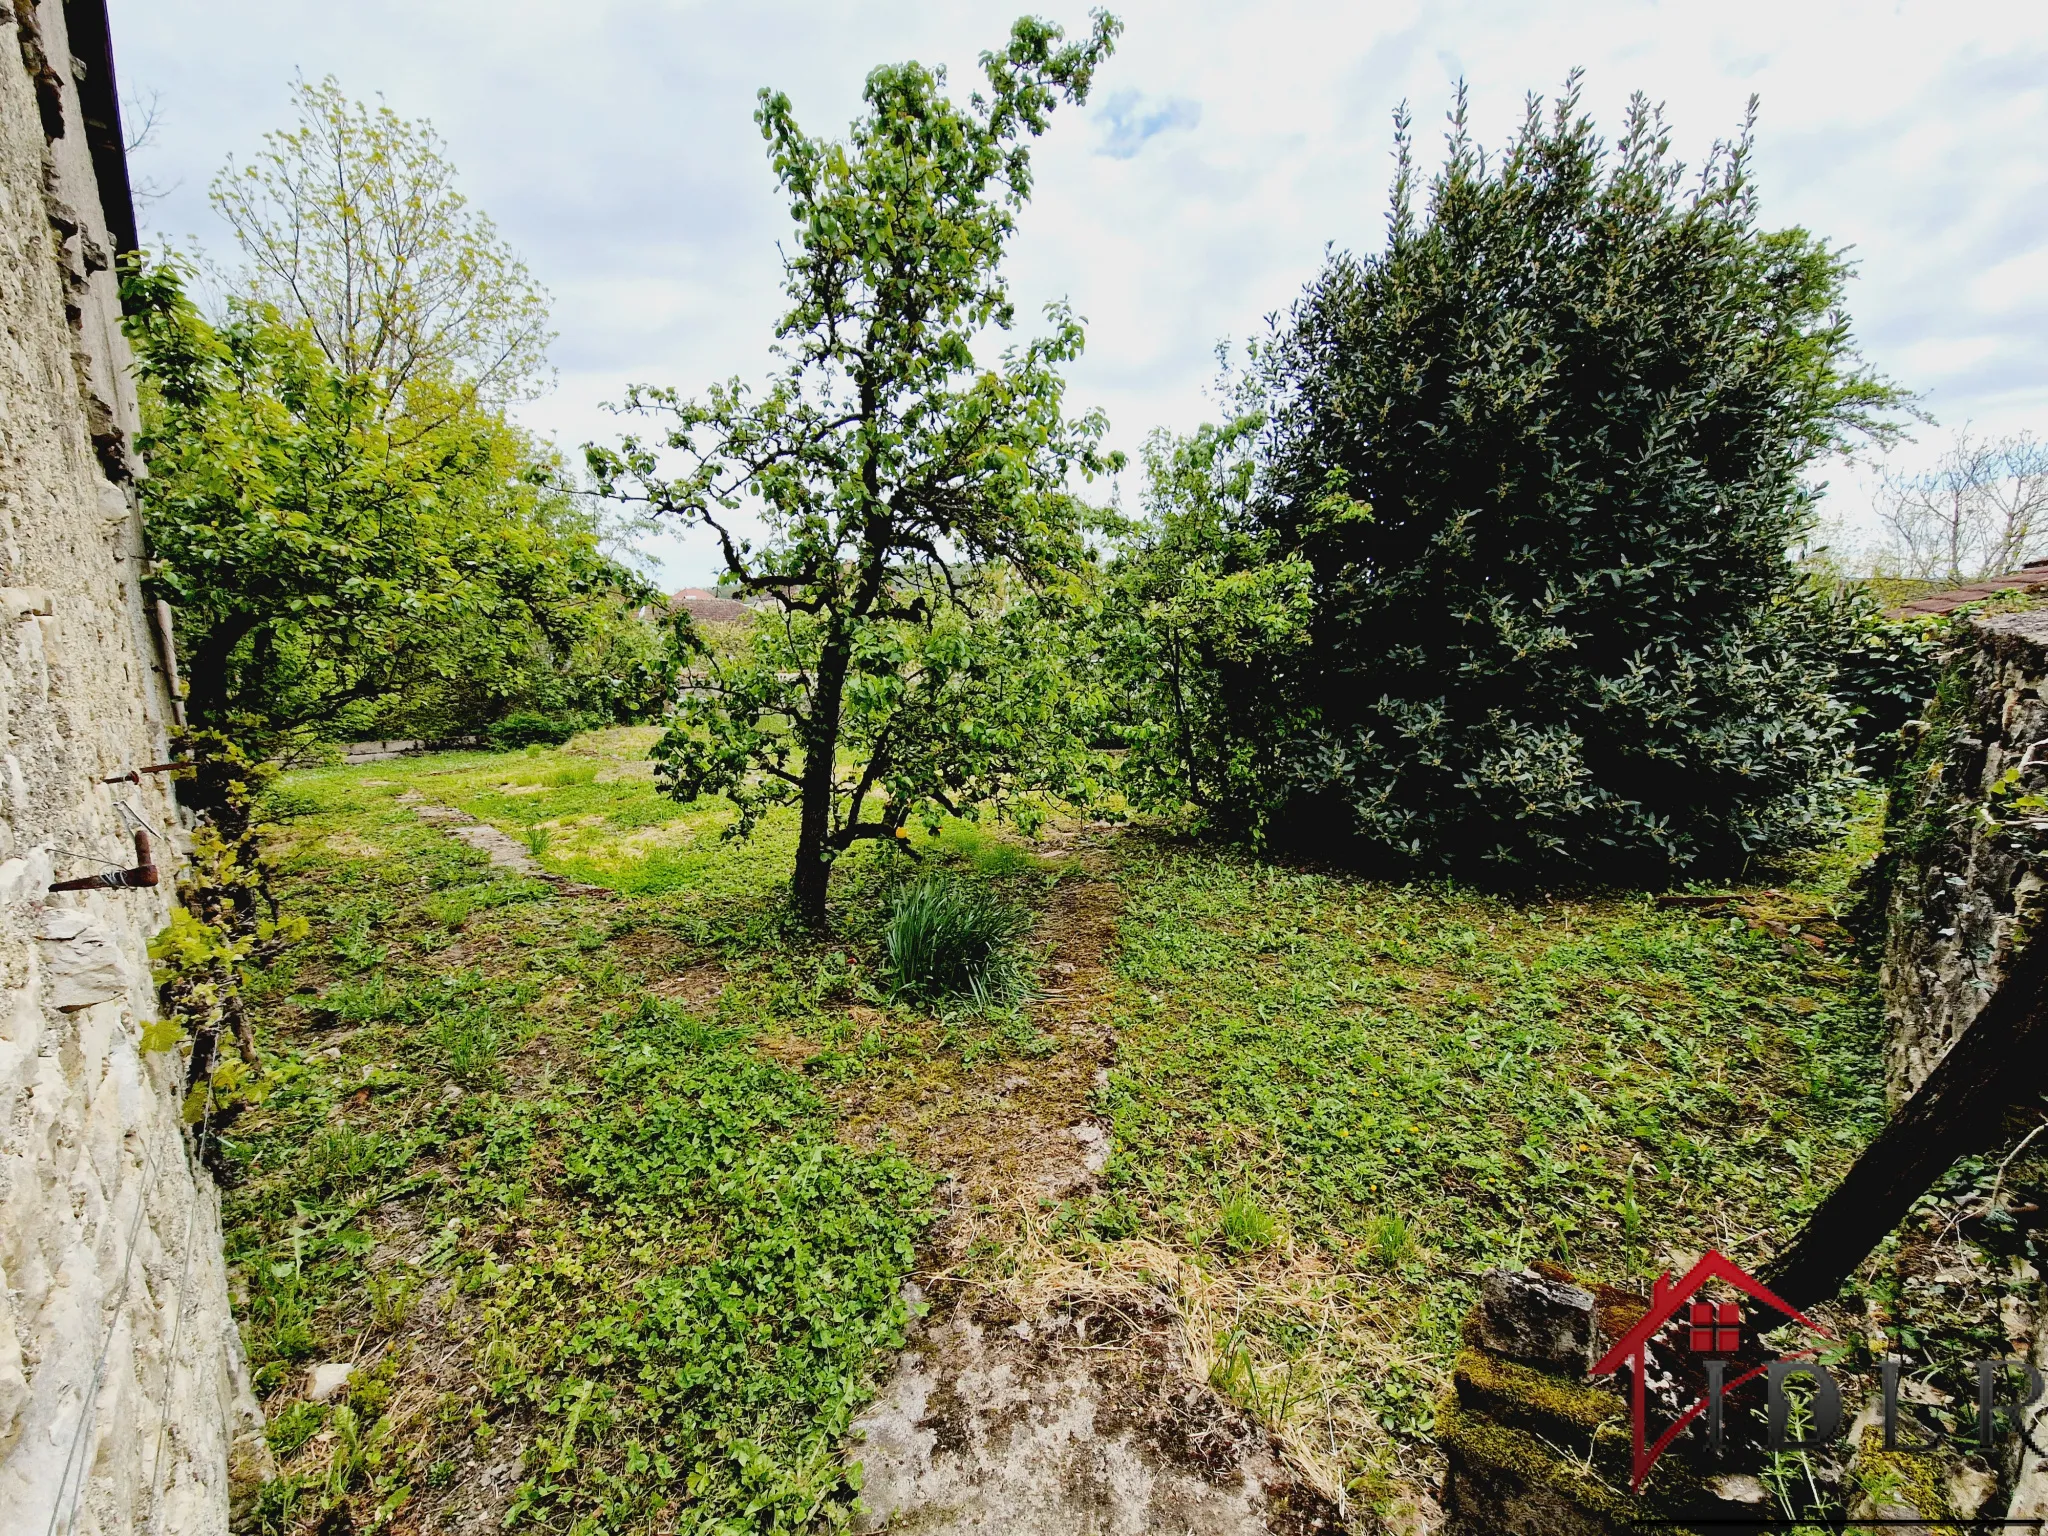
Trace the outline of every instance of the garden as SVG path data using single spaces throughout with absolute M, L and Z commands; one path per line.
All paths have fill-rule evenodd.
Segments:
M 195 824 L 182 913 L 157 956 L 197 1143 L 222 1186 L 229 1267 L 276 1470 L 241 1516 L 252 1529 L 801 1532 L 917 1515 L 882 1469 L 881 1412 L 937 1329 L 1118 1318 L 1083 1374 L 1148 1357 L 1149 1385 L 1276 1466 L 1274 1530 L 1430 1530 L 1444 1466 L 1432 1434 L 1482 1272 L 1539 1261 L 1637 1292 L 1710 1249 L 1758 1266 L 1780 1251 L 1887 1120 L 1876 948 L 1914 726 L 1934 689 L 1948 620 L 1906 621 L 1811 544 L 1823 466 L 1904 433 L 1914 399 L 1863 364 L 1845 308 L 1852 265 L 1821 236 L 1761 223 L 1749 123 L 1690 170 L 1640 97 L 1610 143 L 1584 113 L 1576 75 L 1495 153 L 1473 142 L 1461 91 L 1434 171 L 1399 115 L 1385 249 L 1338 253 L 1218 381 L 1216 420 L 1124 454 L 1066 392 L 1087 328 L 1063 303 L 1021 323 L 1002 266 L 1032 188 L 1031 144 L 1087 97 L 1121 30 L 1100 12 L 1079 34 L 1020 19 L 965 100 L 915 62 L 875 68 L 845 138 L 815 137 L 772 89 L 755 116 L 791 217 L 782 315 L 764 381 L 630 390 L 620 434 L 571 462 L 509 414 L 545 371 L 545 305 L 516 259 L 458 197 L 430 129 L 300 82 L 301 123 L 215 194 L 250 260 L 248 293 L 204 312 L 178 259 L 131 263 L 123 286 L 146 399 L 152 580 L 187 640 L 182 796 Z M 1877 1334 L 1942 1371 L 2032 1303 L 2025 1236 L 1963 1221 L 2041 1184 L 2025 1144 L 1959 1164 L 1825 1312 L 1862 1366 Z M 686 529 L 718 558 L 719 624 L 660 598 L 628 547 L 649 525 Z M 352 235 L 375 206 L 426 210 L 420 245 L 473 300 L 454 322 Z M 374 734 L 441 748 L 350 764 L 344 744 Z M 1771 1473 L 1787 1514 L 1817 1489 L 1796 1457 Z
M 846 1432 L 911 1323 L 903 1282 L 934 1298 L 962 1288 L 1161 1290 L 1181 1309 L 1215 1388 L 1279 1433 L 1348 1509 L 1394 1508 L 1429 1474 L 1431 1417 L 1483 1268 L 1538 1257 L 1621 1279 L 1680 1264 L 1707 1247 L 1755 1259 L 1782 1242 L 1883 1117 L 1878 1022 L 1872 975 L 1833 919 L 1852 857 L 1816 857 L 1781 888 L 1746 892 L 1782 931 L 1624 892 L 1514 898 L 1261 861 L 1149 830 L 1054 820 L 1033 840 L 957 822 L 842 869 L 849 911 L 884 915 L 814 935 L 786 921 L 787 812 L 745 844 L 720 838 L 731 807 L 659 795 L 643 731 L 623 729 L 514 754 L 447 755 L 291 774 L 269 792 L 279 892 L 314 934 L 249 981 L 271 1060 L 268 1094 L 230 1128 L 229 1251 L 283 1475 L 263 1495 L 273 1529 L 341 1504 L 432 1529 L 441 1517 L 612 1529 L 802 1529 L 857 1497 Z M 985 994 L 922 991 L 891 959 L 915 891 L 1008 915 L 992 929 L 1012 969 Z M 457 837 L 441 806 L 503 832 L 534 869 L 504 868 Z M 346 1401 L 305 1400 L 310 1365 L 353 1363 Z M 1101 1126 L 1108 1158 L 1089 1173 L 1069 1129 Z

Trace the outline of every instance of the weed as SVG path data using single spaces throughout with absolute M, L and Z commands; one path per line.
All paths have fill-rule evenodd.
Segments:
M 458 1082 L 469 1087 L 491 1086 L 501 1081 L 503 1076 L 498 1059 L 504 1044 L 497 1022 L 487 1007 L 465 1007 L 441 1014 L 432 1025 L 432 1039 L 445 1058 L 450 1075 Z
M 307 1149 L 308 1171 L 323 1185 L 340 1188 L 354 1185 L 385 1171 L 391 1161 L 392 1145 L 377 1133 L 360 1131 L 345 1121 L 323 1128 L 312 1136 Z
M 452 932 L 461 930 L 474 909 L 474 895 L 466 889 L 433 893 L 424 898 L 421 904 L 424 912 L 437 924 Z
M 1020 969 L 1007 947 L 1023 932 L 1023 914 L 942 874 L 930 874 L 910 883 L 895 895 L 883 936 L 887 971 L 894 995 L 930 1002 L 965 997 L 980 1009 L 1008 1000 L 1020 989 Z
M 1247 1189 L 1232 1194 L 1221 1206 L 1218 1230 L 1226 1246 L 1241 1255 L 1271 1247 L 1278 1235 L 1278 1222 Z
M 375 1325 L 387 1332 L 396 1333 L 402 1328 L 409 1317 L 422 1284 L 421 1278 L 417 1274 L 396 1270 L 386 1270 L 370 1274 L 367 1284 L 367 1292 Z
M 501 1335 L 490 1340 L 482 1350 L 479 1362 L 484 1379 L 490 1392 L 500 1398 L 509 1398 L 515 1395 L 527 1380 L 529 1373 L 518 1343 L 513 1338 Z
M 380 914 L 366 910 L 355 912 L 336 934 L 332 942 L 333 952 L 344 965 L 355 971 L 370 970 L 383 962 L 388 954 L 388 946 L 376 941 L 375 932 Z
M 1364 1231 L 1364 1247 L 1373 1261 L 1385 1268 L 1395 1268 L 1416 1256 L 1416 1245 L 1406 1219 L 1398 1213 L 1386 1213 L 1372 1217 L 1366 1224 Z
M 380 976 L 363 981 L 345 981 L 331 984 L 311 1004 L 314 1011 L 328 1016 L 335 1025 L 352 1026 L 409 1016 L 412 1002 L 403 991 L 392 987 Z
M 1208 1373 L 1211 1386 L 1268 1425 L 1277 1428 L 1285 1426 L 1298 1400 L 1294 1362 L 1289 1359 L 1276 1371 L 1262 1373 L 1242 1329 L 1231 1329 L 1217 1344 L 1215 1362 Z
M 535 824 L 527 827 L 524 839 L 528 850 L 532 857 L 539 859 L 545 856 L 552 845 L 554 833 L 550 827 L 540 824 Z
M 274 1455 L 281 1459 L 288 1459 L 313 1438 L 325 1424 L 329 1411 L 325 1405 L 306 1401 L 298 1401 L 288 1405 L 281 1411 L 270 1416 L 265 1427 L 265 1437 Z

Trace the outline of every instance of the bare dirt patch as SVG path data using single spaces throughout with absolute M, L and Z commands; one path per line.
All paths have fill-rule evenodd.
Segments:
M 1297 1536 L 1344 1529 L 1332 1505 L 1291 1471 L 1259 1425 L 1189 1377 L 1178 1317 L 1157 1295 L 1077 1294 L 1027 1316 L 999 1295 L 961 1301 L 923 1324 L 882 1396 L 856 1422 L 865 1474 L 863 1530 L 1063 1536 L 1076 1531 L 1214 1536 L 1266 1531 Z
M 1108 1161 L 1108 1129 L 1095 1117 L 1093 1099 L 1097 1082 L 1114 1058 L 1115 1039 L 1105 1020 L 1121 895 L 1115 885 L 1090 869 L 1057 885 L 1028 942 L 1042 957 L 1039 990 L 1029 1010 L 1040 1041 L 1028 1055 L 967 1066 L 937 1061 L 911 1079 L 858 1082 L 836 1096 L 851 1139 L 865 1144 L 885 1130 L 907 1154 L 955 1180 L 969 1217 L 958 1224 L 944 1262 L 956 1261 L 989 1219 L 1006 1225 L 1006 1213 L 1082 1193 Z
M 715 1006 L 728 981 L 725 972 L 716 965 L 697 965 L 675 972 L 650 983 L 647 990 L 652 994 L 676 1003 L 694 1012 L 709 1013 Z M 643 958 L 654 958 L 642 950 Z

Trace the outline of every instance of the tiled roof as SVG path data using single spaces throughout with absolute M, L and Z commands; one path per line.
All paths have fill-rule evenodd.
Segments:
M 2048 560 L 2029 563 L 2018 570 L 1952 589 L 1917 598 L 1886 611 L 1885 618 L 1897 619 L 1946 614 L 1969 603 L 1979 601 L 2003 591 L 2048 589 Z
M 684 589 L 673 594 L 670 600 L 670 609 L 681 608 L 687 610 L 693 619 L 704 622 L 721 623 L 745 622 L 753 617 L 753 611 L 743 602 L 718 596 L 714 593 L 701 589 Z

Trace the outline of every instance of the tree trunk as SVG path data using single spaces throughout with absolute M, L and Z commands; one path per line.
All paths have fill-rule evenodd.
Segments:
M 207 632 L 190 654 L 187 681 L 188 685 L 187 716 L 193 725 L 199 727 L 217 727 L 227 710 L 228 664 L 234 650 L 255 626 L 252 619 L 239 616 L 219 621 Z
M 807 723 L 800 795 L 800 830 L 791 890 L 791 907 L 800 921 L 812 929 L 822 929 L 826 926 L 832 850 L 829 846 L 838 739 L 845 677 L 850 661 L 850 645 L 841 633 L 833 633 L 821 652 L 810 718 Z
M 1914 1202 L 1961 1157 L 1998 1143 L 2006 1109 L 2039 1093 L 2048 1054 L 2048 944 L 2039 936 L 2028 941 L 2001 985 L 1963 1034 L 1814 1212 L 1791 1246 L 1762 1269 L 1758 1277 L 1792 1306 L 1803 1309 L 1828 1298 L 1907 1213 Z

